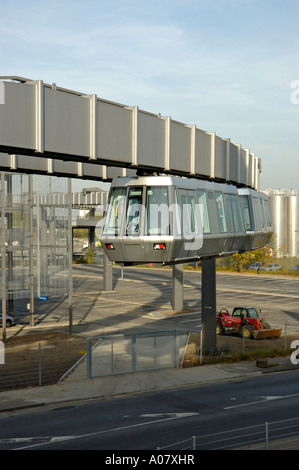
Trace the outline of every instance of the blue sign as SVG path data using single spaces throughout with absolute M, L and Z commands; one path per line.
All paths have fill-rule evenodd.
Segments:
M 39 300 L 47 301 L 48 300 L 48 296 L 39 296 L 38 299 Z

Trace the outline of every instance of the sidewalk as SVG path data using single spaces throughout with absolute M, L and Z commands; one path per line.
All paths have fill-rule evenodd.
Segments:
M 183 387 L 235 379 L 243 377 L 257 376 L 265 373 L 282 371 L 299 368 L 291 364 L 289 357 L 268 359 L 268 368 L 262 369 L 257 367 L 255 361 L 248 361 L 232 364 L 207 365 L 182 369 L 166 369 L 155 371 L 130 373 L 121 375 L 108 376 L 95 379 L 86 379 L 86 365 L 84 361 L 61 383 L 49 386 L 38 387 L 4 392 L 0 393 L 0 412 L 17 410 L 40 406 L 65 404 L 69 402 L 116 396 L 127 394 L 151 391 L 174 387 Z

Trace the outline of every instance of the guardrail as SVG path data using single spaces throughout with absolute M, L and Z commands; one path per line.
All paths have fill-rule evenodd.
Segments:
M 299 417 L 291 419 L 269 422 L 254 426 L 239 428 L 227 431 L 223 431 L 211 434 L 195 436 L 189 438 L 163 447 L 158 447 L 157 450 L 272 450 L 276 449 L 285 450 L 289 448 L 299 449 Z

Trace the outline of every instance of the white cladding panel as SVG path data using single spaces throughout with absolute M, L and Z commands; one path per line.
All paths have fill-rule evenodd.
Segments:
M 33 156 L 37 154 L 41 157 L 79 162 L 81 165 L 85 163 L 126 168 L 145 169 L 149 168 L 161 172 L 214 179 L 218 181 L 251 186 L 258 190 L 259 180 L 259 170 L 256 157 L 228 140 L 198 129 L 194 126 L 175 121 L 169 118 L 139 110 L 138 107 L 131 107 L 99 99 L 96 95 L 87 95 L 45 84 L 41 81 L 31 81 L 12 77 L 13 82 L 1 81 L 0 126 L 0 151 L 4 153 L 29 155 Z M 84 171 L 78 167 L 78 175 Z M 51 164 L 47 163 L 51 174 Z

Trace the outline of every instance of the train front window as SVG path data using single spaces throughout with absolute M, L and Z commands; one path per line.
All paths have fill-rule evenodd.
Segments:
M 131 236 L 136 236 L 140 235 L 141 226 L 142 208 L 142 197 L 143 187 L 129 187 L 127 207 L 126 218 L 126 235 Z
M 147 220 L 146 235 L 169 235 L 169 208 L 168 191 L 167 187 L 161 186 L 153 186 L 147 188 L 146 200 Z
M 106 216 L 105 224 L 103 230 L 103 235 L 110 236 L 118 236 L 120 233 L 121 223 L 125 205 L 126 192 L 126 188 L 114 188 L 111 192 L 109 200 L 109 204 Z

